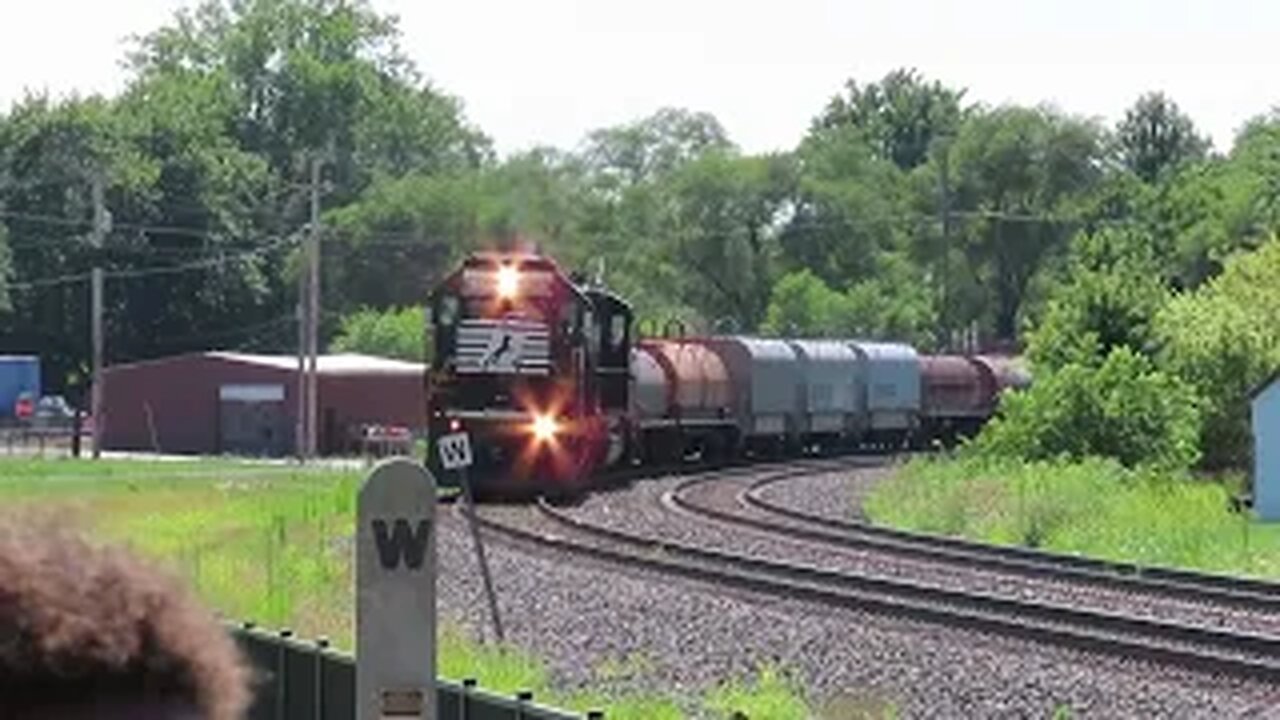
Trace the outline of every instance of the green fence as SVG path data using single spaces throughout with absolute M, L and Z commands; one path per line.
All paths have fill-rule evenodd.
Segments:
M 355 660 L 351 655 L 335 651 L 323 639 L 309 642 L 294 637 L 289 631 L 269 632 L 247 623 L 230 628 L 257 673 L 254 702 L 248 715 L 249 720 L 355 720 Z M 538 705 L 533 700 L 532 693 L 519 693 L 512 698 L 481 690 L 473 679 L 458 683 L 441 680 L 437 683 L 439 720 L 575 720 L 603 718 L 603 713 L 594 711 L 581 715 Z

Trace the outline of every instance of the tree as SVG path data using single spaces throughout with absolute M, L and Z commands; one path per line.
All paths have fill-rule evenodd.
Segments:
M 1025 301 L 1030 281 L 1050 258 L 1064 250 L 1079 199 L 1096 186 L 1102 175 L 1102 131 L 1094 123 L 1061 114 L 1050 108 L 1027 108 L 1010 106 L 973 114 L 962 127 L 951 150 L 955 179 L 953 209 L 965 220 L 957 232 L 963 239 L 966 264 L 973 275 L 967 288 L 978 296 L 969 302 L 968 313 L 985 312 L 984 322 L 1000 338 L 1011 339 L 1016 336 L 1019 314 Z
M 1274 320 L 1280 313 L 1280 240 L 1273 238 L 1256 251 L 1240 254 L 1227 261 L 1223 273 L 1195 291 L 1175 298 L 1155 317 L 1155 330 L 1161 345 L 1157 358 L 1163 367 L 1192 386 L 1205 405 L 1205 420 L 1201 442 L 1208 466 L 1246 466 L 1250 445 L 1248 395 L 1252 389 L 1280 368 L 1280 328 Z
M 1254 239 L 1262 239 L 1280 230 L 1280 108 L 1268 114 L 1252 118 L 1238 136 L 1229 158 L 1231 166 L 1236 173 L 1239 186 L 1238 202 L 1232 215 L 1236 222 L 1232 229 Z
M 765 316 L 775 245 L 772 226 L 780 207 L 787 197 L 789 168 L 784 157 L 742 157 L 726 151 L 709 151 L 675 171 L 661 187 L 671 211 L 667 219 L 670 229 L 663 235 L 673 261 L 685 269 L 682 298 L 705 318 L 732 320 L 736 328 L 754 329 Z
M 1128 466 L 1154 465 L 1171 470 L 1188 470 L 1200 457 L 1197 437 L 1200 425 L 1199 407 L 1193 390 L 1178 378 L 1156 369 L 1149 359 L 1123 346 L 1113 348 L 1097 368 L 1071 363 L 1055 371 L 1038 374 L 1032 388 L 1006 395 L 996 418 L 981 433 L 975 444 L 980 451 L 1030 461 L 1063 458 L 1079 460 L 1094 456 L 1111 457 Z
M 900 249 L 904 244 L 904 226 L 911 223 L 911 217 L 903 211 L 902 174 L 891 162 L 877 158 L 863 131 L 855 127 L 841 127 L 807 137 L 796 152 L 796 183 L 789 218 L 781 233 L 779 242 L 789 270 L 808 268 L 829 285 L 842 287 L 872 276 L 880 253 Z
M 844 314 L 845 298 L 837 291 L 833 290 L 809 270 L 805 269 L 782 276 L 773 287 L 762 330 L 768 334 L 797 337 L 820 337 L 832 335 Z
M 700 169 L 685 170 L 706 155 L 732 156 L 734 149 L 718 120 L 708 114 L 666 107 L 638 121 L 592 131 L 577 153 L 585 182 L 574 191 L 580 211 L 577 222 L 577 258 L 592 265 L 606 261 L 609 286 L 632 299 L 638 318 L 659 323 L 675 317 L 689 324 L 705 324 L 718 318 L 703 315 L 691 305 L 701 302 L 704 311 L 715 313 L 726 303 L 719 290 L 707 292 L 696 284 L 707 282 L 697 263 L 726 251 L 740 260 L 749 257 L 737 237 L 749 229 L 731 220 L 746 205 L 730 199 L 734 187 L 746 189 L 755 183 L 735 181 L 732 162 L 711 161 Z M 717 221 L 718 227 L 705 233 L 685 222 L 696 215 Z M 761 308 L 732 308 L 735 314 L 744 309 L 749 316 Z M 735 226 L 726 237 L 724 231 L 730 224 Z M 681 197 L 691 192 L 687 202 Z
M 362 307 L 383 308 L 421 303 L 435 284 L 466 251 L 482 247 L 496 229 L 487 222 L 490 197 L 485 194 L 483 175 L 475 171 L 453 175 L 415 175 L 379 182 L 365 191 L 359 200 L 325 214 L 327 230 L 323 270 L 330 290 L 325 297 L 326 306 L 340 313 L 351 313 Z
M 580 153 L 587 167 L 602 187 L 614 188 L 638 185 L 674 171 L 682 165 L 711 150 L 727 150 L 732 146 L 720 122 L 710 114 L 678 108 L 662 108 L 651 115 L 631 123 L 600 129 L 590 133 Z
M 129 63 L 136 76 L 144 82 L 156 76 L 226 76 L 237 106 L 235 136 L 243 149 L 266 158 L 276 175 L 288 181 L 302 180 L 309 157 L 326 156 L 333 185 L 327 196 L 332 205 L 351 201 L 375 176 L 471 168 L 490 157 L 489 141 L 464 120 L 459 102 L 422 82 L 417 71 L 397 47 L 399 32 L 394 19 L 376 14 L 365 0 L 247 0 L 225 3 L 221 0 L 208 0 L 194 9 L 178 12 L 173 23 L 138 39 Z M 299 212 L 306 206 L 296 205 L 281 210 Z
M 1028 353 L 1038 372 L 1056 370 L 1071 364 L 1096 368 L 1117 347 L 1127 347 L 1140 352 L 1150 352 L 1153 340 L 1151 322 L 1170 297 L 1154 253 L 1154 242 L 1149 236 L 1138 231 L 1105 229 L 1093 234 L 1081 234 L 1074 239 L 1065 277 L 1051 290 L 1046 309 L 1036 326 L 1027 335 Z
M 101 170 L 110 188 L 109 197 L 119 197 L 121 190 L 148 183 L 156 168 L 127 153 L 121 119 L 103 98 L 74 98 L 55 105 L 45 97 L 30 96 L 15 106 L 0 125 L 0 176 L 6 179 L 0 190 L 0 207 L 12 215 L 3 217 L 16 288 L 11 291 L 11 311 L 0 315 L 0 350 L 22 352 L 38 351 L 42 356 L 46 381 L 52 391 L 62 391 L 67 378 L 84 377 L 90 364 L 88 286 L 83 277 L 93 261 L 86 241 L 92 215 L 90 189 L 93 176 Z
M 392 308 L 382 311 L 364 308 L 342 318 L 340 330 L 330 346 L 332 352 L 350 352 L 422 362 L 429 356 L 429 336 L 425 331 L 425 315 L 423 307 Z
M 812 123 L 810 134 L 843 127 L 855 127 L 863 133 L 878 158 L 892 162 L 903 170 L 913 169 L 925 161 L 936 138 L 955 133 L 963 116 L 961 104 L 965 91 L 949 89 L 937 81 L 928 82 L 913 69 L 895 69 L 879 80 L 861 88 L 853 78 L 845 82 L 845 95 L 833 97 L 824 110 Z
M 936 313 L 924 283 L 913 281 L 908 276 L 916 270 L 892 256 L 886 256 L 880 272 L 874 278 L 857 283 L 843 292 L 833 289 L 807 269 L 789 273 L 780 278 L 773 288 L 762 330 L 770 334 L 787 336 L 880 339 L 911 343 L 922 350 L 932 348 L 937 340 L 934 335 Z
M 1118 143 L 1122 160 L 1129 169 L 1147 182 L 1154 182 L 1168 172 L 1187 162 L 1203 160 L 1209 147 L 1209 142 L 1198 134 L 1190 118 L 1180 111 L 1176 103 L 1160 91 L 1143 94 L 1127 111 L 1124 118 L 1117 126 Z

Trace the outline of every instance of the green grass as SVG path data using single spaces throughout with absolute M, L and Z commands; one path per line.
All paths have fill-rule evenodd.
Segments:
M 995 543 L 1020 545 L 1148 565 L 1174 566 L 1212 572 L 1272 578 L 1280 578 L 1280 525 L 1253 522 L 1228 510 L 1229 487 L 1240 480 L 1232 477 L 1223 482 L 1126 469 L 1111 461 L 1025 463 L 972 457 L 950 460 L 922 459 L 911 462 L 892 478 L 878 486 L 864 505 L 871 520 L 904 528 L 961 536 Z
M 353 649 L 353 584 L 350 539 L 354 530 L 356 492 L 365 472 L 215 460 L 156 462 L 133 460 L 0 460 L 0 505 L 8 509 L 51 511 L 81 524 L 98 537 L 123 542 L 187 578 L 204 598 L 229 619 L 252 620 L 265 627 L 289 627 L 302 637 L 328 636 L 339 649 Z M 753 720 L 822 717 L 891 717 L 881 704 L 875 712 L 811 711 L 800 688 L 776 668 L 763 668 L 752 677 L 735 678 L 696 693 L 639 692 L 623 689 L 647 673 L 642 657 L 601 664 L 590 692 L 557 687 L 544 661 L 517 648 L 482 645 L 445 617 L 441 619 L 437 652 L 440 675 L 449 678 L 475 677 L 485 689 L 502 693 L 532 689 L 538 702 L 579 710 L 604 708 L 609 718 L 643 720 L 690 717 L 727 718 L 739 710 Z

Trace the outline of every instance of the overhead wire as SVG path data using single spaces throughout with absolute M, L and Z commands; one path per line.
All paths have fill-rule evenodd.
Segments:
M 150 234 L 183 235 L 203 239 L 221 239 L 225 234 L 205 229 L 168 225 L 155 225 L 135 223 L 123 223 L 112 221 L 112 230 L 131 230 Z M 0 217 L 16 220 L 90 230 L 94 224 L 88 218 L 83 220 L 59 216 L 0 209 Z
M 104 271 L 103 276 L 107 279 L 127 279 L 179 273 L 221 265 L 233 261 L 264 254 L 289 243 L 286 241 L 277 241 L 254 249 L 224 254 L 218 257 L 174 265 Z M 22 290 L 76 283 L 91 278 L 92 273 L 86 272 L 45 278 L 17 283 L 12 283 L 7 286 L 9 290 Z

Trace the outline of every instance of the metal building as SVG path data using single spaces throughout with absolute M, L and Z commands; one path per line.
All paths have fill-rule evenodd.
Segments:
M 114 366 L 104 370 L 103 446 L 109 450 L 149 451 L 167 453 L 283 456 L 294 452 L 297 428 L 299 379 L 296 356 L 207 352 Z M 318 430 L 317 445 L 323 455 L 353 450 L 355 433 L 366 424 L 401 426 L 416 430 L 425 427 L 425 365 L 359 354 L 337 354 L 317 357 Z
M 1280 521 L 1280 373 L 1257 388 L 1251 397 L 1254 456 L 1253 489 L 1253 504 L 1259 519 L 1265 521 Z

